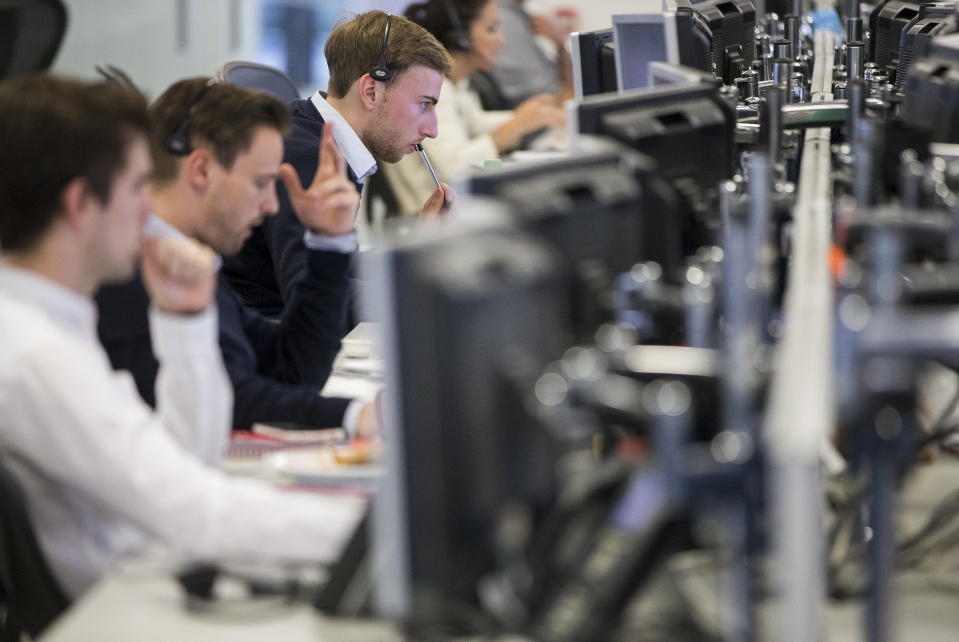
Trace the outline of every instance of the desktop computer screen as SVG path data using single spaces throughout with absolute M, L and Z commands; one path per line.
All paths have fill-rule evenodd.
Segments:
M 724 79 L 727 84 L 732 84 L 734 80 L 755 59 L 755 40 L 756 10 L 751 0 L 666 0 L 666 8 L 677 13 L 681 64 L 699 67 L 691 56 L 699 57 L 702 46 L 702 38 L 707 33 L 711 39 L 709 46 L 709 66 L 706 70 L 711 71 Z M 688 18 L 690 10 L 694 14 L 692 21 Z
M 576 132 L 572 142 L 575 147 L 577 137 L 586 134 L 607 136 L 652 158 L 658 164 L 660 174 L 671 181 L 689 184 L 700 190 L 712 190 L 718 182 L 731 178 L 734 167 L 734 150 L 735 114 L 729 104 L 718 95 L 719 80 L 712 83 L 670 84 L 637 90 L 614 96 L 598 96 L 578 101 L 574 108 L 571 127 Z
M 468 188 L 472 193 L 492 196 L 504 201 L 519 226 L 528 232 L 551 243 L 573 268 L 577 301 L 572 305 L 577 335 L 590 338 L 602 311 L 595 309 L 609 293 L 596 290 L 599 283 L 608 283 L 640 261 L 657 261 L 668 275 L 675 274 L 683 263 L 682 221 L 677 208 L 675 191 L 659 176 L 657 165 L 649 158 L 620 145 L 608 144 L 600 149 L 546 162 L 515 165 L 500 170 L 479 172 L 470 177 Z
M 412 639 L 440 639 L 458 632 L 474 632 L 479 611 L 478 583 L 498 566 L 500 532 L 518 512 L 534 514 L 552 501 L 555 472 L 553 440 L 528 409 L 532 387 L 547 363 L 560 357 L 571 344 L 565 305 L 568 286 L 561 260 L 548 245 L 507 224 L 468 228 L 451 224 L 431 235 L 409 235 L 371 253 L 364 259 L 377 321 L 381 320 L 387 369 L 385 437 L 388 471 L 373 506 L 374 603 L 378 614 L 404 622 Z
M 680 63 L 679 45 L 677 34 L 676 14 L 668 11 L 613 15 L 613 28 L 615 51 L 617 86 L 619 91 L 648 87 L 653 84 L 649 71 L 649 62 L 659 62 Z
M 617 91 L 615 48 L 612 29 L 573 33 L 570 37 L 571 43 L 570 47 L 575 97 L 580 98 L 591 95 Z

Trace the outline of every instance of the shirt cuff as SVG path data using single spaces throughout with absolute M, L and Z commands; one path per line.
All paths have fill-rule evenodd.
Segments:
M 314 233 L 307 229 L 304 233 L 304 244 L 308 249 L 330 251 L 342 253 L 354 253 L 358 247 L 357 236 L 355 232 L 351 232 L 346 234 L 335 236 L 325 236 Z
M 344 414 L 342 426 L 348 438 L 353 438 L 357 435 L 358 427 L 359 415 L 362 408 L 366 402 L 356 399 L 349 404 Z
M 153 350 L 160 360 L 172 358 L 193 358 L 196 354 L 214 349 L 219 350 L 218 339 L 218 318 L 216 305 L 212 304 L 198 314 L 184 315 L 168 313 L 151 306 L 149 313 L 150 334 Z

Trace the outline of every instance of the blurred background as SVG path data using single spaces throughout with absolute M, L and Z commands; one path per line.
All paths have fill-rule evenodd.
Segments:
M 232 60 L 250 60 L 283 69 L 293 78 L 304 94 L 326 87 L 327 75 L 322 50 L 328 32 L 336 22 L 352 14 L 376 8 L 400 14 L 409 3 L 405 0 L 64 0 L 70 14 L 66 37 L 53 66 L 53 71 L 84 77 L 93 77 L 95 63 L 107 62 L 124 69 L 153 98 L 172 82 L 185 76 L 210 74 L 222 63 Z M 634 0 L 527 0 L 527 7 L 536 12 L 576 16 L 577 28 L 594 29 L 610 27 L 612 14 L 636 12 L 640 3 Z

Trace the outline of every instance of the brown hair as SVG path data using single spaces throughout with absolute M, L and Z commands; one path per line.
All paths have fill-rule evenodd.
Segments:
M 109 202 L 114 180 L 125 166 L 130 145 L 139 136 L 147 137 L 150 129 L 145 98 L 137 92 L 106 82 L 91 83 L 47 75 L 31 75 L 0 83 L 0 139 L 3 143 L 3 159 L 0 163 L 0 245 L 6 251 L 30 251 L 48 230 L 60 209 L 63 189 L 76 178 L 85 178 L 92 194 L 103 203 Z
M 435 0 L 427 0 L 423 2 L 412 4 L 405 10 L 405 16 L 434 35 L 441 44 L 451 51 L 461 50 L 460 38 L 464 37 L 469 41 L 469 30 L 488 3 L 495 0 Z
M 178 156 L 169 149 L 171 139 L 182 136 L 189 150 L 197 146 L 208 146 L 220 164 L 229 170 L 239 154 L 249 149 L 257 128 L 263 126 L 274 128 L 285 136 L 290 126 L 290 117 L 287 108 L 280 100 L 265 92 L 243 88 L 225 83 L 211 83 L 208 77 L 184 79 L 172 85 L 149 107 L 154 126 L 151 138 L 154 159 L 153 184 L 161 187 L 175 178 L 179 170 Z
M 357 79 L 368 73 L 379 61 L 384 52 L 384 34 L 388 13 L 375 10 L 360 14 L 351 20 L 336 25 L 327 39 L 324 50 L 330 73 L 328 92 L 334 98 L 343 98 Z M 429 32 L 404 17 L 393 15 L 390 26 L 389 40 L 385 52 L 385 62 L 394 74 L 388 85 L 403 72 L 413 66 L 420 65 L 440 72 L 445 76 L 449 75 L 451 68 L 451 60 L 445 49 Z

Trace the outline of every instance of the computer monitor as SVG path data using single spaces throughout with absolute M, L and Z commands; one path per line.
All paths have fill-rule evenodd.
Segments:
M 571 33 L 571 59 L 574 84 L 574 93 L 577 98 L 616 91 L 616 59 L 612 28 L 593 31 Z
M 902 33 L 913 19 L 920 15 L 920 2 L 911 2 L 907 0 L 882 0 L 873 7 L 869 14 L 870 40 L 870 61 L 875 63 L 882 71 L 896 60 L 898 52 Z
M 945 35 L 959 31 L 959 17 L 956 13 L 955 3 L 950 2 L 921 3 L 919 14 L 903 28 L 900 38 L 900 43 L 898 51 L 898 61 L 895 76 L 895 88 L 900 91 L 904 90 L 910 67 L 914 59 L 924 56 L 931 46 L 933 39 L 941 35 Z
M 722 78 L 728 84 L 732 84 L 734 80 L 755 59 L 755 39 L 756 11 L 752 0 L 665 0 L 669 10 L 691 9 L 699 19 L 692 22 L 696 32 L 702 32 L 704 26 L 712 38 L 710 45 L 710 70 Z M 682 58 L 683 34 L 688 28 L 683 26 L 680 30 L 681 63 L 696 67 Z
M 575 103 L 570 112 L 571 145 L 576 149 L 578 136 L 586 134 L 607 136 L 644 154 L 655 160 L 663 176 L 685 190 L 687 185 L 700 191 L 713 189 L 720 181 L 732 178 L 734 168 L 734 138 L 736 117 L 732 108 L 719 94 L 719 79 L 712 83 L 670 84 L 637 90 L 618 95 L 589 97 Z
M 596 299 L 605 300 L 609 293 L 603 289 L 618 276 L 640 261 L 657 261 L 668 275 L 677 274 L 684 261 L 682 239 L 682 221 L 677 211 L 675 191 L 659 177 L 657 165 L 649 158 L 619 145 L 605 145 L 596 151 L 581 151 L 570 157 L 535 163 L 525 163 L 490 171 L 477 172 L 467 181 L 470 193 L 492 196 L 504 202 L 519 227 L 536 236 L 547 240 L 572 267 L 576 284 L 573 293 L 579 299 L 571 305 L 577 333 L 585 339 L 591 338 L 602 312 Z
M 664 0 L 664 11 L 673 15 L 680 64 L 687 67 L 691 67 L 709 73 L 718 73 L 718 68 L 714 68 L 712 51 L 713 35 L 706 20 L 688 5 L 678 6 L 674 0 Z
M 932 141 L 953 144 L 959 143 L 959 33 L 935 37 L 931 42 L 925 55 L 913 61 L 905 85 L 905 97 L 902 110 L 903 121 L 910 126 L 928 132 Z
M 615 50 L 617 89 L 621 91 L 645 87 L 653 85 L 648 66 L 652 62 L 668 62 L 680 65 L 679 47 L 676 26 L 676 13 L 657 11 L 648 13 L 624 14 L 612 15 Z
M 380 320 L 387 368 L 385 437 L 388 471 L 374 500 L 373 531 L 374 604 L 379 615 L 404 621 L 411 639 L 443 639 L 456 632 L 468 632 L 478 612 L 477 583 L 497 567 L 498 533 L 520 514 L 534 514 L 552 502 L 554 490 L 554 442 L 528 411 L 527 396 L 546 364 L 560 357 L 571 343 L 565 308 L 566 282 L 561 260 L 549 246 L 506 223 L 469 229 L 452 223 L 430 235 L 413 235 L 398 239 L 365 255 L 364 264 L 374 319 Z

